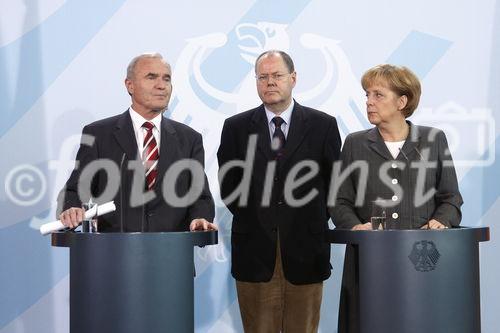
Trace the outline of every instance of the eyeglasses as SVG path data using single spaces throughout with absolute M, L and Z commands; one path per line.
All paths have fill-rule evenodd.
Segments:
M 286 76 L 290 74 L 291 73 L 274 73 L 272 74 L 265 74 L 257 75 L 256 78 L 259 82 L 263 83 L 264 82 L 268 82 L 268 81 L 270 77 L 275 81 L 282 81 Z

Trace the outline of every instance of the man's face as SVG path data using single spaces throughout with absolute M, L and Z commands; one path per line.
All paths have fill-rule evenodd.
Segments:
M 172 91 L 171 78 L 171 71 L 170 66 L 161 59 L 157 58 L 142 58 L 136 64 L 132 78 L 124 80 L 126 87 L 132 98 L 132 108 L 146 119 L 151 119 L 164 110 L 168 105 Z
M 279 114 L 283 111 L 290 105 L 292 97 L 291 96 L 292 91 L 296 83 L 296 72 L 290 73 L 281 56 L 277 54 L 268 54 L 259 60 L 256 67 L 257 87 L 257 91 L 260 98 L 266 107 L 268 107 L 271 111 Z

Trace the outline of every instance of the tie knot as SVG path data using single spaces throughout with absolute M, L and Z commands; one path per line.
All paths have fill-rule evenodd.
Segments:
M 153 129 L 154 128 L 154 124 L 150 122 L 146 122 L 141 126 L 144 128 L 148 130 L 149 131 Z
M 272 121 L 274 124 L 276 128 L 281 128 L 281 125 L 286 122 L 280 117 L 274 117 L 272 120 Z

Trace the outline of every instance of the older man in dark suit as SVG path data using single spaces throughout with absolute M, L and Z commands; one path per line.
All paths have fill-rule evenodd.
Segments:
M 226 119 L 224 124 L 218 156 L 220 172 L 221 195 L 233 215 L 232 232 L 232 274 L 236 281 L 239 305 L 245 332 L 317 332 L 322 294 L 322 282 L 330 276 L 330 246 L 324 240 L 324 234 L 328 228 L 327 197 L 333 163 L 339 158 L 341 142 L 335 118 L 327 114 L 301 105 L 292 99 L 292 91 L 296 83 L 296 75 L 293 62 L 289 55 L 281 51 L 267 51 L 257 58 L 255 68 L 258 94 L 264 105 Z M 231 161 L 234 167 L 227 167 Z
M 158 54 L 143 54 L 133 59 L 127 69 L 125 85 L 132 100 L 132 106 L 122 114 L 95 122 L 84 127 L 81 145 L 77 154 L 77 164 L 58 199 L 59 209 L 63 210 L 59 217 L 63 224 L 69 227 L 76 227 L 83 219 L 84 211 L 81 207 L 82 201 L 98 197 L 102 201 L 114 200 L 117 206 L 117 212 L 99 217 L 99 231 L 178 231 L 202 229 L 217 229 L 210 221 L 214 218 L 214 204 L 203 169 L 204 161 L 204 152 L 201 135 L 185 125 L 163 117 L 163 111 L 167 108 L 172 90 L 170 65 Z

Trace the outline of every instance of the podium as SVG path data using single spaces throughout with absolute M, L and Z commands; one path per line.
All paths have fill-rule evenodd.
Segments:
M 198 232 L 132 233 L 97 233 L 61 232 L 52 234 L 52 246 L 70 247 L 70 333 L 106 333 L 115 332 L 119 333 L 156 332 L 194 332 L 194 277 L 193 246 L 201 246 L 217 244 L 217 231 L 202 231 Z
M 361 333 L 386 333 L 390 332 L 405 333 L 421 332 L 438 333 L 445 332 L 462 333 L 477 333 L 481 331 L 480 312 L 479 261 L 479 242 L 489 241 L 489 227 L 480 228 L 457 228 L 441 230 L 386 230 L 368 231 L 330 230 L 327 235 L 328 242 L 333 243 L 354 245 L 358 251 L 357 269 L 359 280 L 359 325 Z

